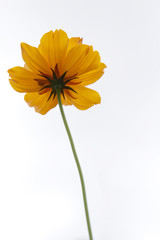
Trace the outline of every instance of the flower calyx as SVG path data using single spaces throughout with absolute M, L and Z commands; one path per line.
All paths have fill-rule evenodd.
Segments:
M 49 101 L 52 96 L 53 96 L 53 100 L 54 99 L 58 91 L 59 92 L 63 95 L 64 99 L 65 99 L 64 91 L 62 90 L 67 89 L 73 91 L 76 93 L 76 91 L 69 86 L 65 85 L 69 82 L 75 78 L 70 78 L 66 80 L 65 81 L 65 76 L 67 72 L 67 71 L 62 74 L 60 78 L 57 78 L 55 71 L 52 69 L 51 68 L 53 76 L 54 77 L 50 78 L 45 75 L 41 74 L 44 78 L 48 80 L 49 84 L 44 86 L 45 87 L 43 87 L 38 91 L 40 92 L 45 89 L 49 88 L 52 89 L 49 97 L 47 101 Z

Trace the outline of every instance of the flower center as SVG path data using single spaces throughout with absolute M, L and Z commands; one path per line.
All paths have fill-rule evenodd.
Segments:
M 44 87 L 41 88 L 39 92 L 40 92 L 45 89 L 50 88 L 51 90 L 50 97 L 49 95 L 48 101 L 52 96 L 53 94 L 53 99 L 54 99 L 57 93 L 57 91 L 61 92 L 65 100 L 65 98 L 64 91 L 62 90 L 67 89 L 73 91 L 76 93 L 76 91 L 69 86 L 66 86 L 67 83 L 74 79 L 75 78 L 70 78 L 66 80 L 65 81 L 65 76 L 67 72 L 67 71 L 64 73 L 58 78 L 57 77 L 55 71 L 52 69 L 51 68 L 53 76 L 54 77 L 50 78 L 42 74 L 41 76 L 42 76 L 48 80 L 49 84 L 44 86 Z

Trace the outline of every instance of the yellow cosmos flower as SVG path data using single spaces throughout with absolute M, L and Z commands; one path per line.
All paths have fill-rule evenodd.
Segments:
M 10 77 L 10 85 L 17 91 L 26 93 L 24 97 L 29 106 L 34 107 L 36 112 L 43 114 L 45 114 L 57 105 L 58 101 L 56 92 L 57 88 L 60 90 L 62 103 L 64 105 L 73 105 L 81 110 L 87 109 L 96 104 L 99 104 L 101 100 L 98 92 L 88 88 L 86 86 L 95 82 L 103 75 L 106 65 L 100 61 L 100 57 L 98 51 L 93 51 L 93 47 L 88 45 L 82 44 L 82 39 L 78 37 L 69 38 L 65 32 L 61 30 L 56 30 L 55 32 L 51 31 L 43 35 L 38 48 L 29 45 L 25 43 L 21 43 L 22 55 L 25 65 L 24 67 L 15 67 L 8 70 Z
M 10 77 L 9 81 L 11 85 L 16 91 L 25 93 L 25 100 L 30 106 L 35 108 L 35 111 L 45 115 L 49 110 L 53 108 L 58 104 L 60 109 L 61 114 L 68 136 L 79 174 L 82 189 L 83 199 L 89 236 L 89 240 L 93 240 L 92 231 L 90 221 L 84 180 L 81 168 L 72 137 L 65 115 L 63 108 L 63 105 L 73 105 L 81 110 L 87 109 L 96 104 L 99 104 L 101 100 L 99 93 L 86 87 L 86 86 L 95 82 L 103 75 L 106 65 L 100 61 L 100 57 L 98 51 L 93 51 L 93 47 L 88 45 L 82 44 L 82 39 L 78 37 L 69 38 L 65 32 L 61 30 L 56 30 L 55 32 L 51 31 L 43 35 L 38 48 L 29 45 L 25 43 L 21 43 L 22 56 L 25 63 L 24 67 L 15 67 L 8 70 Z

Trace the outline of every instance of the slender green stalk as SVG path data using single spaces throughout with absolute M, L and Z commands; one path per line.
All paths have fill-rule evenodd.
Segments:
M 78 170 L 80 178 L 82 190 L 83 196 L 84 206 L 85 210 L 86 218 L 90 240 L 93 240 L 92 232 L 91 227 L 90 221 L 88 208 L 87 203 L 87 199 L 86 195 L 85 186 L 84 180 L 81 168 L 76 151 L 73 140 L 68 124 L 66 119 L 62 104 L 61 99 L 61 94 L 59 90 L 57 90 L 57 96 L 60 110 L 64 124 L 66 129 L 71 146 L 72 150 L 75 160 Z

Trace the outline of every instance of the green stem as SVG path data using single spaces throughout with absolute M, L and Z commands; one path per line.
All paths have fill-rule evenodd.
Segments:
M 80 178 L 82 190 L 83 196 L 84 206 L 85 210 L 86 218 L 90 240 L 93 240 L 91 226 L 90 221 L 88 208 L 87 203 L 87 199 L 86 195 L 85 186 L 84 180 L 81 168 L 76 151 L 73 140 L 68 124 L 66 119 L 62 104 L 61 99 L 61 94 L 59 90 L 57 90 L 57 96 L 60 110 L 64 124 L 66 129 L 71 146 L 72 150 L 75 160 L 78 170 Z

